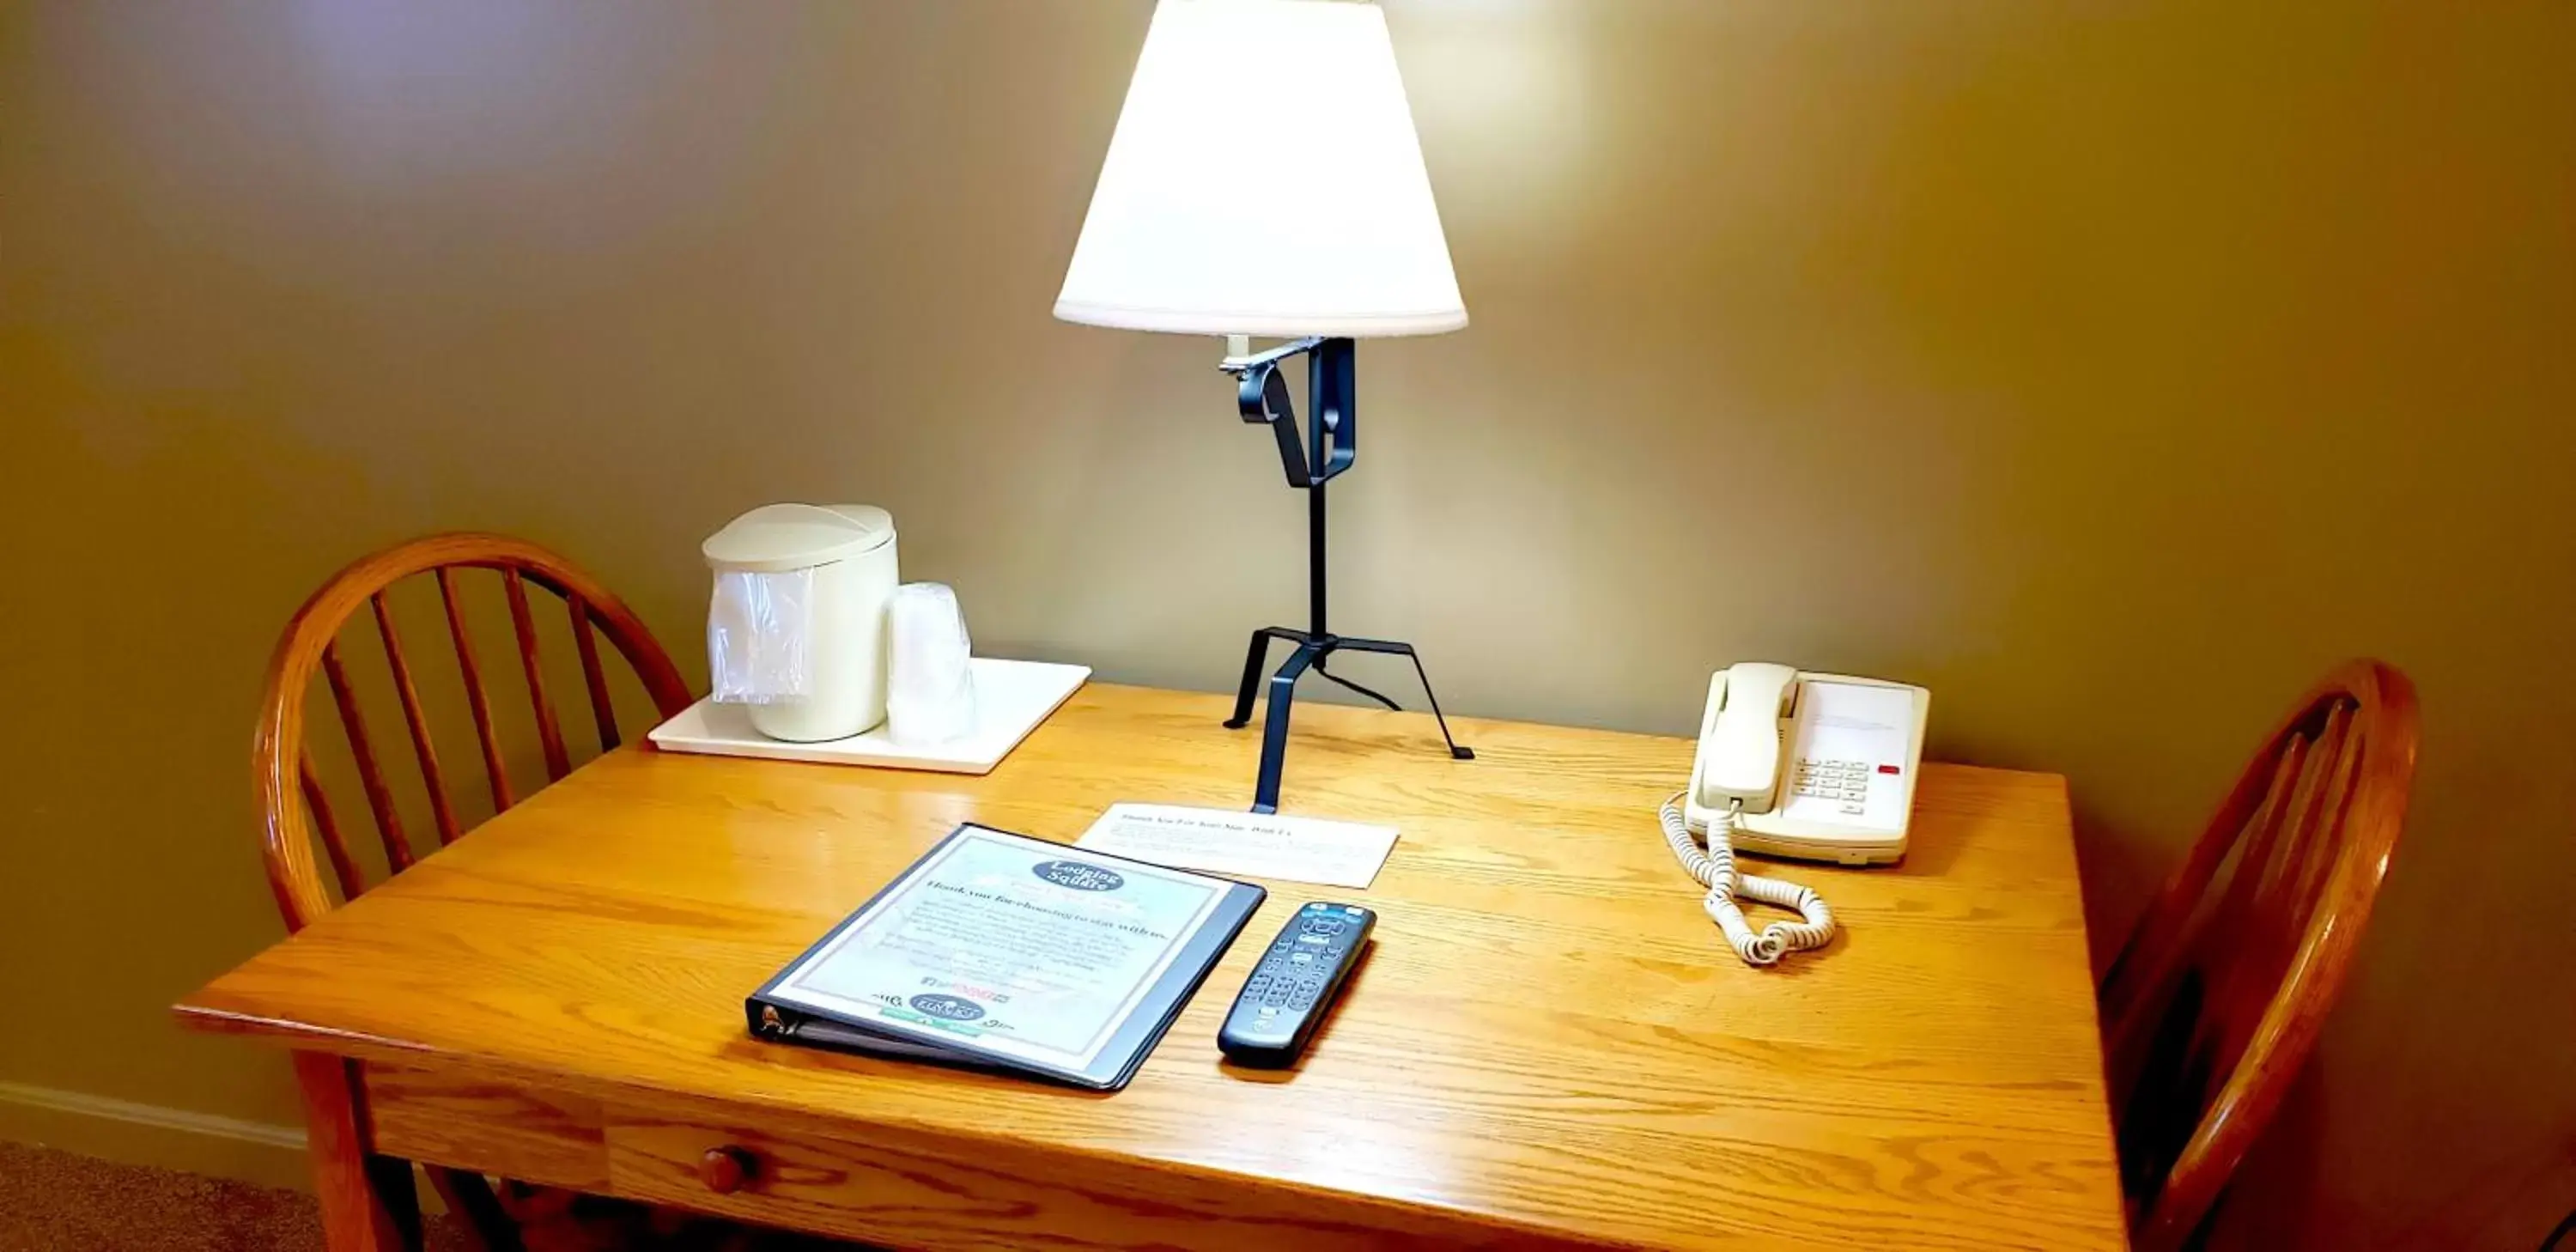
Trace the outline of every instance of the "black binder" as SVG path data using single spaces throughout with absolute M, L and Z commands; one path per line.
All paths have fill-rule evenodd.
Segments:
M 969 823 L 962 824 L 749 996 L 744 1007 L 751 1035 L 760 1039 L 852 1053 L 915 1060 L 984 1071 L 1036 1077 L 1096 1090 L 1114 1091 L 1124 1087 L 1266 896 L 1261 886 L 1132 861 Z M 781 1000 L 778 993 L 791 975 L 854 928 L 871 921 L 877 910 L 927 867 L 938 864 L 961 839 L 983 835 L 1045 851 L 1051 859 L 1037 868 L 1078 881 L 1096 882 L 1136 872 L 1208 886 L 1219 894 L 1188 933 L 1176 937 L 1179 946 L 1142 996 L 1109 1026 L 1110 1036 L 1086 1065 L 1059 1064 L 994 1051 L 969 1034 L 954 1034 Z M 958 1013 L 982 1010 L 964 997 L 940 995 L 916 998 L 959 1003 Z

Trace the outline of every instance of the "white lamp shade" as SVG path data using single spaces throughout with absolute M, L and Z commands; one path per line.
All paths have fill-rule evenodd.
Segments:
M 1438 333 L 1466 326 L 1467 320 L 1383 15 L 1376 4 L 1342 0 L 1162 0 L 1153 19 L 1054 312 L 1064 320 L 1120 328 L 1189 333 L 1353 337 Z

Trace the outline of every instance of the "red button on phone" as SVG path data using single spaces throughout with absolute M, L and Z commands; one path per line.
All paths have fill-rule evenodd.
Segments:
M 1891 764 L 1881 764 L 1876 767 L 1878 773 L 1890 775 L 1895 775 L 1901 772 L 1898 766 Z

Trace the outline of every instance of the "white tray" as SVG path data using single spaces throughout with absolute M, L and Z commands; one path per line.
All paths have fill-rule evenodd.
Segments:
M 681 752 L 976 774 L 987 773 L 1086 681 L 1091 669 L 1085 666 L 976 657 L 969 660 L 977 697 L 978 726 L 972 733 L 942 744 L 906 748 L 886 736 L 883 727 L 841 740 L 801 743 L 770 739 L 753 729 L 745 706 L 702 700 L 651 731 L 648 738 L 664 749 Z

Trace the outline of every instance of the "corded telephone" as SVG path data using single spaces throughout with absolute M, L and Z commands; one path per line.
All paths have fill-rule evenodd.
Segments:
M 1835 930 L 1830 912 L 1810 889 L 1735 870 L 1736 847 L 1775 855 L 1861 864 L 1893 862 L 1903 855 L 1930 694 L 1923 688 L 1865 678 L 1801 673 L 1787 666 L 1744 662 L 1713 674 L 1689 787 L 1665 803 L 1660 814 L 1667 840 L 1687 870 L 1711 889 L 1703 904 L 1739 955 L 1753 965 L 1775 964 L 1786 951 L 1821 947 Z M 1754 931 L 1741 912 L 1739 897 L 1798 911 L 1803 919 Z M 1693 834 L 1705 834 L 1705 852 Z

